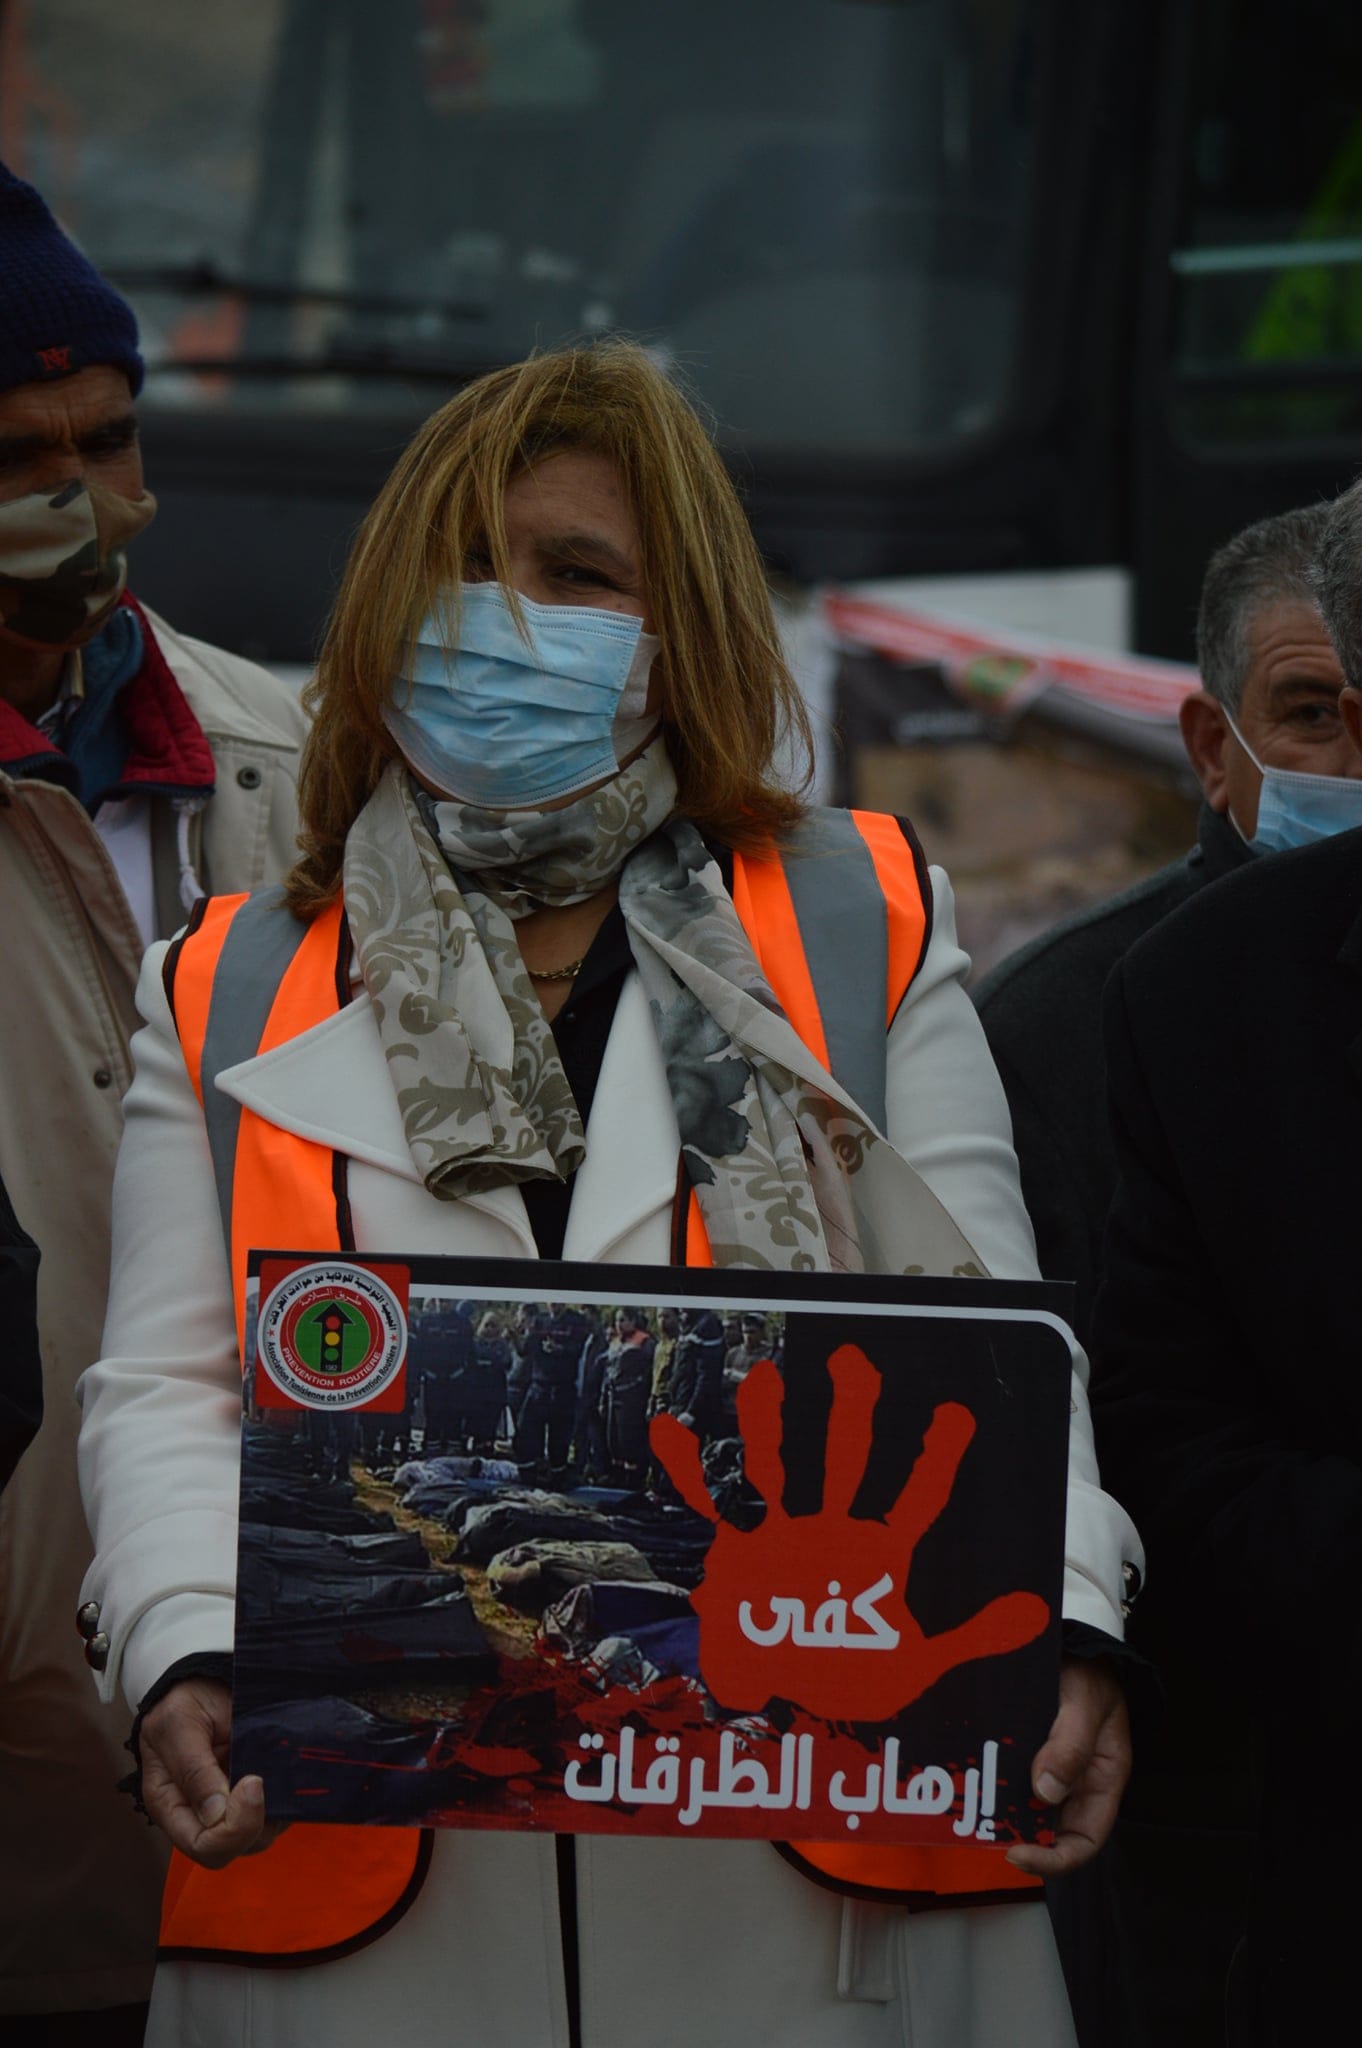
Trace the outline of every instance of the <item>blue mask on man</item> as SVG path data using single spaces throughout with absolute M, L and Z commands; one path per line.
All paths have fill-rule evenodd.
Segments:
M 660 646 L 635 616 L 584 606 L 545 606 L 520 598 L 529 638 L 522 637 L 503 587 L 493 582 L 461 585 L 455 646 L 438 613 L 426 620 L 417 637 L 408 675 L 399 678 L 384 720 L 412 768 L 439 793 L 487 809 L 534 808 L 606 780 L 657 730 L 659 719 L 644 712 L 649 671 Z
M 1262 778 L 1255 831 L 1251 838 L 1241 833 L 1253 851 L 1286 852 L 1362 825 L 1362 779 L 1283 770 L 1262 763 L 1248 744 L 1230 713 L 1225 711 L 1230 730 Z

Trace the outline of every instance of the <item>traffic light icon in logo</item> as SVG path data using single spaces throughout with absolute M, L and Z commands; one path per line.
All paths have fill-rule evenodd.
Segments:
M 372 1333 L 365 1317 L 351 1304 L 335 1298 L 314 1304 L 299 1321 L 294 1340 L 305 1363 L 321 1373 L 340 1375 L 363 1363 L 371 1347 Z

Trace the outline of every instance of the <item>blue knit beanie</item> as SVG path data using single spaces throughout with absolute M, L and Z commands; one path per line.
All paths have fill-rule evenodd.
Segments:
M 67 376 L 94 365 L 111 365 L 123 371 L 135 396 L 144 378 L 135 317 L 128 303 L 110 287 L 58 226 L 40 194 L 0 163 L 0 389 Z

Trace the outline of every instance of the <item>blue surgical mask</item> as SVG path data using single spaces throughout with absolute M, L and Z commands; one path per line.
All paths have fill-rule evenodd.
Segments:
M 1262 776 L 1254 836 L 1241 835 L 1254 851 L 1288 851 L 1362 825 L 1362 781 L 1353 778 L 1281 770 L 1261 762 L 1249 746 L 1231 715 L 1226 711 L 1227 724 L 1244 752 Z
M 502 586 L 487 582 L 461 585 L 455 645 L 438 613 L 425 620 L 417 639 L 408 674 L 399 678 L 384 717 L 406 760 L 427 783 L 442 794 L 480 807 L 499 810 L 532 808 L 581 791 L 610 777 L 658 729 L 659 719 L 645 712 L 648 674 L 660 645 L 633 616 L 585 606 L 545 606 L 520 598 L 530 641 L 523 639 Z

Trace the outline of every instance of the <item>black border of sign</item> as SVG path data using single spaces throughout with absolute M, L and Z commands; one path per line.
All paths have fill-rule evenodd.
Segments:
M 583 1301 L 595 1295 L 649 1295 L 742 1301 L 768 1296 L 814 1305 L 859 1302 L 881 1308 L 939 1308 L 969 1317 L 971 1311 L 1011 1312 L 1018 1320 L 1054 1320 L 1069 1330 L 1076 1287 L 1068 1282 L 914 1275 L 800 1273 L 778 1270 L 520 1259 L 487 1259 L 460 1254 L 269 1247 L 248 1252 L 248 1278 L 258 1278 L 262 1260 L 406 1266 L 413 1286 L 435 1281 L 452 1284 L 464 1276 L 480 1290 L 499 1289 L 549 1300 Z

